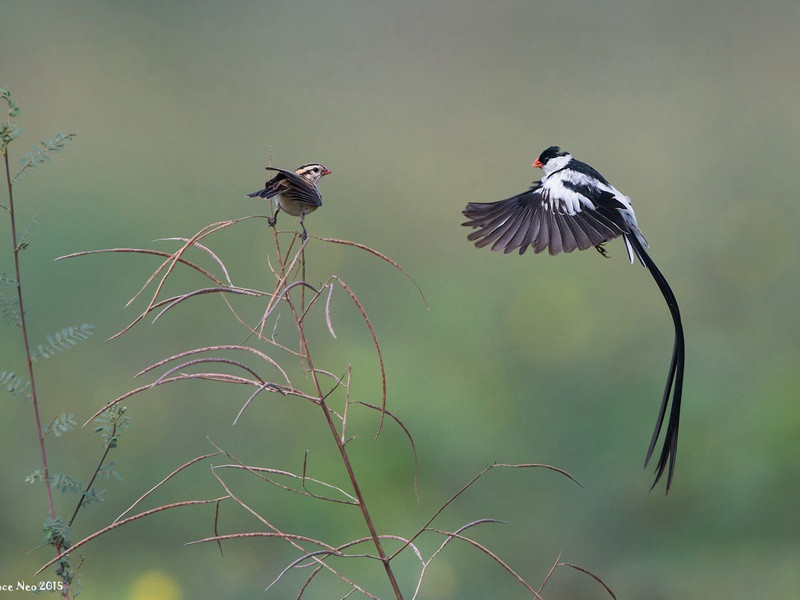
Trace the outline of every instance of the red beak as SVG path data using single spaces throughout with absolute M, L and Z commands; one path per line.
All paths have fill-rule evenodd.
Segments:
M 536 168 L 541 168 L 544 166 L 538 158 L 533 162 L 533 164 L 532 166 Z
M 332 171 L 330 169 L 326 168 L 325 167 L 322 173 L 322 176 L 327 175 L 332 173 Z

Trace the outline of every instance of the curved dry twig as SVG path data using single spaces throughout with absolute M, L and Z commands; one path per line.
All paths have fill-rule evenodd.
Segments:
M 228 498 L 228 496 L 223 496 L 217 498 L 205 500 L 195 500 L 183 501 L 160 506 L 137 514 L 120 521 L 116 521 L 110 525 L 98 531 L 75 543 L 67 550 L 59 554 L 40 567 L 33 575 L 37 575 L 50 566 L 87 543 L 112 530 L 139 519 L 170 509 L 196 505 L 215 503 Z
M 216 253 L 206 246 L 198 242 L 194 242 L 194 246 L 206 253 L 215 261 L 222 271 L 229 286 L 234 286 L 226 266 Z M 153 241 L 178 241 L 187 242 L 189 238 L 179 237 L 170 237 L 166 238 L 160 238 Z
M 294 560 L 286 566 L 270 584 L 266 587 L 264 591 L 268 591 L 270 589 L 280 581 L 286 573 L 295 568 L 303 568 L 310 565 L 299 565 L 303 562 L 310 558 L 314 558 L 320 556 L 334 556 L 343 557 L 346 556 L 333 550 L 318 550 L 320 551 L 310 552 Z M 322 569 L 318 564 L 316 569 Z
M 143 369 L 133 376 L 138 377 L 150 371 L 158 368 L 172 361 L 196 354 L 204 352 L 218 351 L 227 350 L 249 352 L 254 354 L 269 364 L 281 373 L 287 386 L 292 387 L 290 379 L 284 369 L 277 362 L 264 352 L 248 346 L 233 344 L 225 344 L 221 345 L 207 346 L 184 351 L 156 362 Z
M 561 562 L 557 566 L 566 566 L 576 570 L 585 574 L 591 577 L 600 584 L 613 599 L 617 600 L 616 596 L 607 584 L 598 576 L 584 568 L 574 564 Z
M 205 358 L 199 358 L 187 361 L 180 364 L 169 369 L 151 383 L 151 386 L 158 385 L 160 381 L 170 376 L 176 372 L 198 364 L 214 363 L 227 364 L 239 367 L 254 376 L 259 383 L 265 383 L 263 379 L 252 369 L 238 361 L 216 357 L 209 357 Z M 283 392 L 280 388 L 274 391 Z
M 246 470 L 267 482 L 283 489 L 301 494 L 345 504 L 357 505 L 357 499 L 339 487 L 322 481 L 307 477 L 304 473 L 302 477 L 290 472 L 271 468 L 248 466 L 239 459 L 221 448 L 213 442 L 210 442 L 218 451 L 232 460 L 237 464 L 235 465 L 220 465 L 211 469 L 224 468 L 237 468 Z M 306 493 L 300 491 L 277 483 L 261 475 L 262 472 L 280 475 L 312 482 L 336 491 L 348 499 L 345 501 L 322 497 L 318 496 L 306 491 Z
M 93 420 L 101 414 L 117 404 L 132 396 L 151 389 L 158 385 L 163 385 L 179 381 L 183 381 L 195 379 L 215 381 L 222 383 L 233 383 L 258 387 L 262 385 L 260 382 L 225 373 L 213 373 L 205 372 L 203 373 L 184 373 L 173 377 L 169 377 L 160 381 L 142 386 L 129 391 L 104 405 L 89 417 L 81 427 L 85 427 Z M 280 392 L 283 395 L 290 395 L 316 402 L 316 398 L 294 388 L 288 386 L 280 388 Z M 269 386 L 264 389 L 272 389 Z M 275 389 L 280 387 L 276 385 Z
M 544 464 L 535 464 L 531 463 L 517 464 L 493 463 L 482 470 L 463 486 L 442 505 L 440 506 L 428 520 L 410 539 L 412 542 L 428 529 L 435 519 L 451 504 L 469 488 L 488 472 L 493 469 L 499 467 L 516 469 L 517 468 L 542 468 L 552 470 L 563 475 L 580 486 L 580 483 L 564 470 Z M 406 548 L 403 546 L 390 556 L 390 561 Z
M 216 232 L 248 219 L 256 218 L 253 216 L 222 221 L 207 225 L 185 242 L 181 248 L 167 257 L 148 278 L 140 289 L 125 306 L 130 305 L 158 276 L 160 272 L 165 271 L 157 285 L 154 293 L 144 311 L 127 326 L 108 339 L 114 339 L 124 334 L 151 312 L 157 303 L 157 299 L 167 280 L 176 266 L 181 260 L 184 253 L 198 241 Z
M 427 568 L 443 549 L 454 539 L 454 535 L 447 535 L 445 540 L 441 544 L 430 556 L 427 561 L 423 560 L 422 563 L 422 568 L 420 572 L 414 594 L 411 600 L 415 600 L 418 596 Z M 466 529 L 476 525 L 488 522 L 499 522 L 491 519 L 482 519 L 463 526 L 456 531 L 457 534 Z M 439 530 L 431 530 L 437 532 Z
M 175 469 L 158 483 L 143 494 L 129 507 L 118 516 L 112 523 L 116 523 L 151 494 L 181 471 L 198 462 L 221 454 L 221 452 L 214 452 L 208 454 L 202 455 L 194 458 Z
M 302 255 L 308 240 L 306 239 L 301 245 L 291 262 L 287 265 L 284 261 L 280 261 L 281 270 L 281 274 L 278 278 L 269 302 L 260 321 L 259 337 L 263 336 L 263 330 L 266 324 L 267 319 L 274 309 L 276 303 L 285 296 L 287 285 L 286 283 L 297 265 Z
M 290 492 L 326 501 L 343 504 L 353 505 L 357 505 L 357 499 L 339 487 L 332 484 L 303 475 L 298 475 L 288 471 L 265 467 L 256 467 L 244 464 L 231 456 L 238 464 L 218 465 L 213 467 L 213 469 L 241 469 L 250 472 L 270 484 Z M 267 473 L 300 480 L 304 482 L 308 481 L 335 491 L 343 495 L 347 500 L 338 499 L 319 495 L 306 490 L 302 490 L 283 485 L 264 476 L 262 473 Z
M 374 249 L 364 244 L 347 240 L 339 239 L 310 236 L 325 242 L 350 246 L 358 248 L 372 254 L 388 263 L 405 275 L 413 284 L 417 289 L 426 307 L 429 308 L 429 304 L 421 288 L 414 278 L 398 263 L 389 257 Z
M 460 534 L 460 532 L 477 525 L 485 523 L 498 523 L 499 521 L 492 519 L 482 519 L 463 526 L 454 532 L 445 531 L 434 528 L 428 529 L 448 537 L 443 546 L 453 539 L 458 539 L 466 542 L 483 552 L 510 574 L 534 596 L 538 600 L 543 600 L 541 595 L 522 577 L 495 553 L 485 546 L 474 540 Z
M 232 425 L 236 425 L 246 409 L 250 405 L 257 395 L 266 390 L 270 390 L 281 393 L 284 396 L 288 394 L 277 384 L 270 382 L 265 382 L 255 390 L 247 399 L 238 412 L 232 424 Z M 316 403 L 316 399 L 311 400 Z
M 418 502 L 419 500 L 418 477 L 418 460 L 415 442 L 413 437 L 410 431 L 401 420 L 390 411 L 385 409 L 383 412 L 396 422 L 406 435 L 410 443 L 414 460 L 414 477 L 413 477 L 415 492 Z M 353 403 L 358 404 L 377 411 L 382 411 L 381 407 L 376 406 L 362 401 L 353 401 Z
M 535 469 L 544 469 L 553 471 L 567 478 L 580 487 L 583 487 L 581 483 L 572 476 L 566 471 L 560 468 L 548 464 L 530 463 L 511 464 L 501 463 L 494 463 L 491 467 L 500 467 L 516 469 L 528 469 L 526 468 Z
M 314 302 L 320 296 L 321 291 L 305 281 L 299 280 L 288 285 L 279 292 L 276 289 L 275 295 L 288 298 L 288 292 L 297 287 L 308 288 L 315 292 Z M 278 306 L 277 302 L 273 304 L 271 300 L 270 303 L 260 322 L 260 331 L 258 334 L 259 338 L 262 337 L 264 328 L 268 319 L 272 313 Z M 299 318 L 302 320 L 310 307 L 309 305 Z
M 339 283 L 349 295 L 361 314 L 371 334 L 378 358 L 380 370 L 382 391 L 381 396 L 381 413 L 376 437 L 379 435 L 383 425 L 386 410 L 387 392 L 387 384 L 385 366 L 381 349 L 373 326 L 362 304 L 355 294 L 345 282 L 341 278 L 337 278 Z
M 186 546 L 211 542 L 217 542 L 231 539 L 254 538 L 260 537 L 299 541 L 315 544 L 326 548 L 328 552 L 336 552 L 334 548 L 326 543 L 311 537 L 302 535 L 280 532 L 268 532 L 255 531 L 251 532 L 243 532 L 210 536 L 196 540 L 190 541 L 185 543 Z
M 217 479 L 230 498 L 242 507 L 259 521 L 276 533 L 282 533 L 280 530 L 268 521 L 256 511 L 235 495 L 221 477 L 216 471 L 212 471 L 213 476 Z M 362 587 L 353 582 L 333 568 L 321 559 L 314 557 L 313 558 L 318 564 L 347 583 L 353 586 L 368 597 L 377 599 L 377 597 L 370 593 Z M 299 541 L 290 537 L 284 537 L 283 539 L 302 552 L 306 551 Z M 218 450 L 220 448 L 211 442 Z
M 150 249 L 130 248 L 110 248 L 77 252 L 61 256 L 54 259 L 56 261 L 90 255 L 106 253 L 132 253 L 153 255 L 168 258 L 173 255 L 170 253 Z M 198 265 L 182 257 L 178 261 L 194 269 L 216 284 L 223 285 L 223 282 L 219 280 L 209 272 Z
M 332 323 L 330 315 L 331 302 L 334 288 L 333 282 L 331 280 L 325 287 L 329 290 L 326 301 L 325 310 L 326 323 L 329 331 L 334 339 L 337 339 Z
M 164 313 L 186 300 L 199 295 L 203 295 L 213 293 L 217 293 L 249 296 L 254 297 L 260 297 L 268 295 L 266 292 L 245 288 L 222 286 L 208 288 L 202 288 L 163 300 L 153 306 L 153 309 L 165 304 L 164 308 L 154 317 L 152 323 L 154 323 L 161 318 Z
M 338 555 L 345 558 L 367 558 L 380 561 L 380 557 L 365 554 L 355 555 L 342 553 L 346 549 L 361 544 L 368 543 L 373 541 L 371 537 L 362 537 L 345 543 L 337 547 Z M 384 540 L 392 540 L 401 542 L 406 547 L 411 547 L 411 548 L 422 565 L 425 562 L 419 549 L 412 543 L 406 539 L 396 535 L 385 534 L 378 537 Z M 298 597 L 302 596 L 303 592 L 309 585 L 319 572 L 319 570 L 314 570 L 309 576 L 304 584 Z M 297 565 L 305 567 L 310 565 Z

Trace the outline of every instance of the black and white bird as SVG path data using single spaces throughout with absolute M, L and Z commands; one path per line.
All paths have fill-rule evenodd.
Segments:
M 307 232 L 304 223 L 304 219 L 307 214 L 312 212 L 322 205 L 322 198 L 316 184 L 322 177 L 331 173 L 328 168 L 320 164 L 309 163 L 302 165 L 293 171 L 269 166 L 265 169 L 279 172 L 276 176 L 266 182 L 263 189 L 246 195 L 250 197 L 260 197 L 266 199 L 276 198 L 277 204 L 274 216 L 268 218 L 269 226 L 275 226 L 277 221 L 277 214 L 282 210 L 290 215 L 300 217 L 300 222 L 302 229 L 302 239 L 307 239 Z
M 594 247 L 604 256 L 608 256 L 602 244 L 622 236 L 631 263 L 637 258 L 648 268 L 665 299 L 673 319 L 675 331 L 674 347 L 666 384 L 655 428 L 645 459 L 647 466 L 661 432 L 670 398 L 672 402 L 663 445 L 655 472 L 654 488 L 666 469 L 668 473 L 666 488 L 668 492 L 672 481 L 676 459 L 685 357 L 684 335 L 677 301 L 668 283 L 645 250 L 649 246 L 637 223 L 630 199 L 613 187 L 598 171 L 557 147 L 553 146 L 543 151 L 532 165 L 543 170 L 545 175 L 527 191 L 507 199 L 491 203 L 469 203 L 463 213 L 469 220 L 462 225 L 478 229 L 467 236 L 480 248 L 491 244 L 492 250 L 508 253 L 518 249 L 521 256 L 530 246 L 536 254 L 548 250 L 551 255 Z

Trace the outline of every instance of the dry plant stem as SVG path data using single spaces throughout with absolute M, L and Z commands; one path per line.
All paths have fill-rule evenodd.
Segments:
M 290 297 L 286 294 L 286 300 L 293 315 L 299 336 L 300 352 L 304 356 L 319 399 L 319 404 L 336 444 L 344 466 L 350 480 L 352 487 L 371 537 L 387 575 L 397 600 L 403 599 L 399 586 L 390 564 L 390 560 L 384 549 L 369 512 L 363 495 L 343 441 L 332 418 L 331 412 L 326 403 L 317 372 L 314 367 L 307 339 L 304 332 L 304 324 Z M 284 281 L 289 274 L 285 271 L 281 274 Z M 304 249 L 305 242 L 300 251 Z M 283 262 L 281 262 L 283 271 Z
M 32 359 L 23 300 L 21 273 L 19 261 L 19 255 L 20 249 L 18 245 L 14 210 L 13 189 L 10 173 L 8 153 L 6 151 L 3 155 L 7 182 L 7 188 L 9 203 L 8 210 L 10 219 L 18 303 L 20 314 L 20 320 L 27 363 L 31 394 L 42 462 L 44 482 L 46 489 L 50 519 L 54 521 L 56 517 L 49 475 L 47 457 L 36 389 Z M 55 547 L 57 556 L 62 554 L 61 544 L 56 542 Z M 69 599 L 69 592 L 67 588 L 61 593 L 62 598 Z
M 320 406 L 338 449 L 352 486 L 366 524 L 397 599 L 402 600 L 403 597 L 387 556 L 375 528 L 346 450 L 345 445 L 339 434 L 328 407 L 323 398 L 323 394 L 312 362 L 301 322 L 296 320 L 302 349 L 305 356 L 320 398 Z M 292 311 L 297 316 L 293 306 Z

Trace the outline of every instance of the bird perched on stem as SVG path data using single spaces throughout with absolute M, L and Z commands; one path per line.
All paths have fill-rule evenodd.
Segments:
M 305 216 L 322 205 L 322 198 L 316 183 L 324 176 L 331 173 L 329 169 L 321 164 L 309 163 L 300 166 L 294 171 L 268 166 L 266 170 L 277 171 L 277 175 L 266 182 L 263 189 L 246 195 L 250 197 L 260 197 L 266 199 L 276 198 L 277 204 L 274 216 L 268 218 L 268 222 L 271 227 L 276 226 L 278 213 L 282 210 L 290 215 L 299 217 L 302 230 L 302 239 L 307 239 L 307 232 L 304 223 Z
M 517 249 L 521 256 L 530 246 L 536 254 L 547 249 L 551 255 L 594 247 L 604 256 L 608 256 L 602 244 L 622 236 L 631 263 L 637 258 L 649 270 L 666 301 L 674 323 L 675 337 L 668 377 L 655 427 L 645 460 L 647 466 L 661 432 L 670 398 L 672 402 L 663 445 L 657 464 L 654 488 L 666 469 L 668 473 L 666 488 L 668 492 L 673 477 L 676 457 L 685 359 L 684 335 L 677 301 L 668 283 L 645 250 L 648 244 L 639 228 L 630 200 L 610 184 L 598 171 L 557 147 L 553 146 L 543 151 L 532 165 L 544 171 L 544 176 L 525 192 L 501 201 L 490 203 L 469 203 L 463 213 L 469 220 L 462 225 L 478 229 L 467 236 L 480 248 L 492 244 L 492 250 L 508 253 Z

